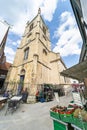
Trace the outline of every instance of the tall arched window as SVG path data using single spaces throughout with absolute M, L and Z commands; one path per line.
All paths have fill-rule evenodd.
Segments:
M 25 75 L 25 69 L 23 69 L 20 71 L 20 75 Z
M 24 60 L 28 59 L 29 49 L 29 47 L 25 49 L 24 52 Z
M 33 22 L 30 26 L 29 30 L 30 32 L 33 28 L 33 24 L 34 26 Z
M 43 25 L 43 31 L 46 36 L 46 29 Z
M 47 55 L 47 52 L 44 48 L 43 50 L 43 54 Z

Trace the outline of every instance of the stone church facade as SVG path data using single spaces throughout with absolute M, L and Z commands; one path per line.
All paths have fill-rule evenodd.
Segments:
M 51 46 L 49 30 L 45 23 L 44 22 L 41 16 L 41 12 L 39 8 L 37 16 L 30 22 L 27 22 L 27 24 L 25 28 L 25 31 L 22 38 L 21 43 L 18 49 L 17 50 L 13 64 L 12 68 L 11 69 L 8 74 L 6 81 L 11 82 L 9 81 L 13 81 L 17 82 L 20 81 L 24 81 L 25 85 L 24 87 L 28 87 L 29 89 L 29 94 L 32 95 L 36 95 L 37 85 L 48 84 L 53 84 L 51 85 L 60 84 L 65 84 L 70 83 L 69 79 L 60 75 L 60 72 L 66 69 L 66 67 L 59 53 L 55 53 L 51 51 Z M 28 86 L 26 86 L 26 84 L 31 84 Z M 9 86 L 8 87 L 9 89 Z

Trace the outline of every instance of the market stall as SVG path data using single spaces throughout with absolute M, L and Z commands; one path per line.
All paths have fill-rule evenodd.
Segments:
M 74 89 L 72 90 L 72 94 L 73 100 L 69 103 L 67 107 L 63 106 L 58 106 L 60 105 L 55 106 L 50 109 L 50 115 L 53 120 L 54 128 L 54 130 L 59 130 L 57 129 L 62 130 L 87 130 L 87 101 L 84 96 L 82 92 L 81 91 L 83 90 L 79 90 L 82 88 L 80 87 L 78 87 L 79 89 Z M 58 127 L 61 126 L 60 128 Z
M 37 90 L 36 96 L 36 100 L 42 102 L 52 101 L 54 96 L 53 89 L 51 85 L 49 84 L 43 84 L 40 89 Z

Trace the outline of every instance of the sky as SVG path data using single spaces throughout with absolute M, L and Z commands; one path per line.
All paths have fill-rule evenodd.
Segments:
M 37 15 L 39 6 L 41 9 L 41 15 L 49 29 L 50 33 L 51 48 L 53 52 L 60 53 L 61 56 L 67 68 L 68 68 L 78 63 L 79 62 L 80 52 L 81 54 L 82 41 L 78 27 L 75 19 L 71 5 L 69 0 L 27 0 L 2 0 L 4 1 L 0 1 L 0 20 L 3 21 L 3 20 L 9 23 L 10 24 L 10 28 L 7 39 L 6 43 L 5 52 L 7 62 L 13 63 L 14 58 L 16 53 L 17 48 L 19 45 L 21 41 L 27 21 L 30 21 Z

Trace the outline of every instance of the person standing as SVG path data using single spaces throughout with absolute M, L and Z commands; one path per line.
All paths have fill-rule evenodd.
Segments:
M 27 103 L 27 99 L 29 94 L 27 88 L 25 88 L 22 93 L 22 101 L 25 103 Z
M 5 94 L 4 92 L 3 97 L 7 97 L 8 99 L 9 95 L 9 91 L 5 91 Z

